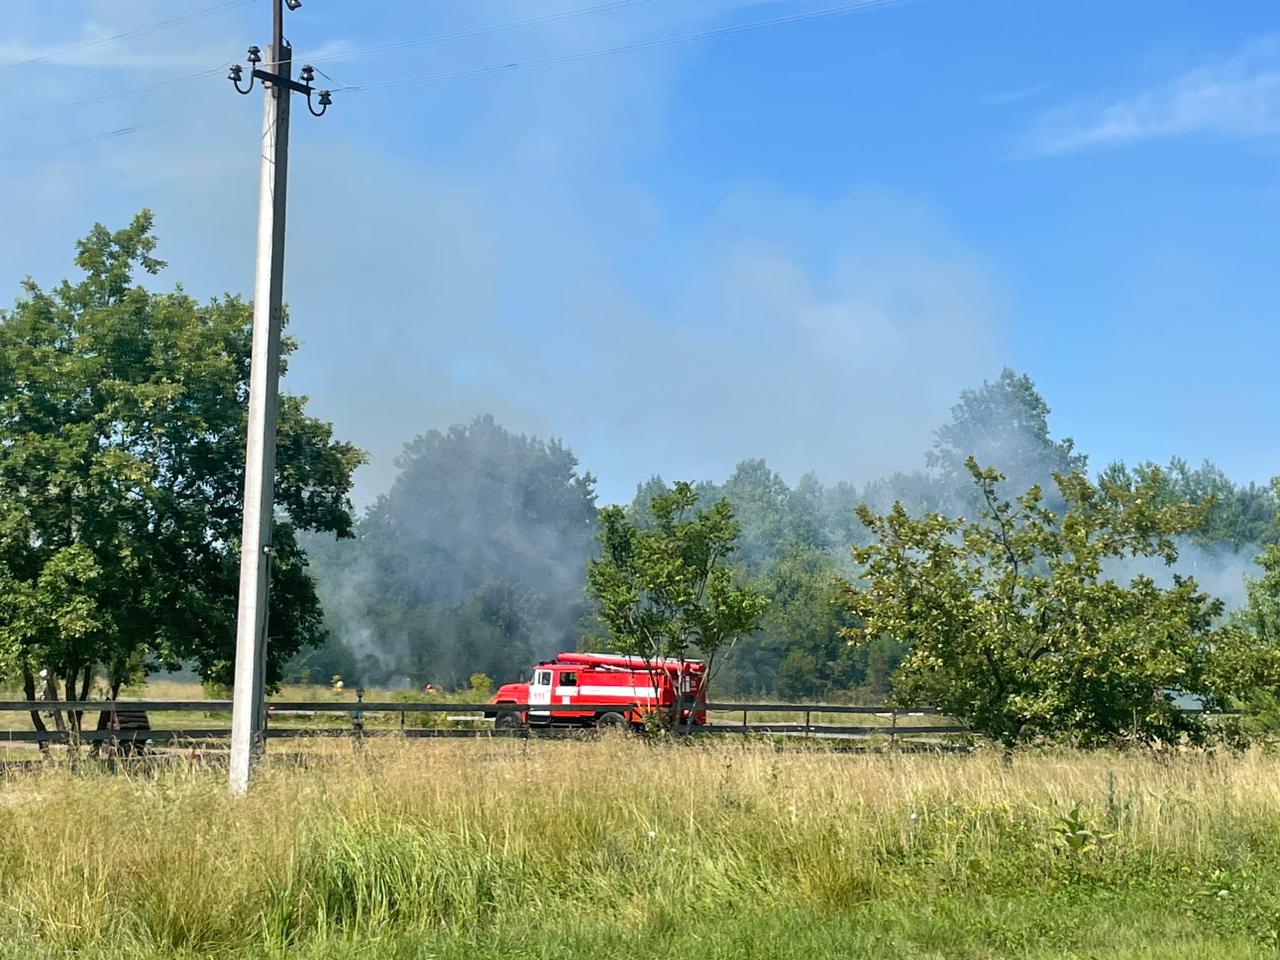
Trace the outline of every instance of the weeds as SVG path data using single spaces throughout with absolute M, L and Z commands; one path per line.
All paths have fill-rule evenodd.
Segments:
M 762 950 L 769 937 L 791 936 L 798 956 L 868 956 L 888 944 L 902 957 L 1145 957 L 1147 943 L 1167 942 L 1166 956 L 1237 957 L 1276 947 L 1280 892 L 1280 759 L 1254 752 L 1230 759 L 1188 753 L 1167 757 L 1057 752 L 1020 756 L 1011 768 L 993 754 L 962 757 L 836 755 L 816 750 L 790 754 L 751 745 L 666 743 L 611 736 L 594 741 L 367 742 L 361 764 L 338 744 L 317 744 L 304 766 L 268 761 L 245 801 L 227 797 L 223 772 L 195 766 L 124 778 L 50 770 L 0 781 L 0 950 L 39 956 L 349 956 L 358 945 L 381 944 L 370 957 L 569 956 L 615 955 L 628 943 L 642 956 L 691 951 L 704 956 L 791 956 Z M 1145 939 L 1124 940 L 1130 925 Z
M 1106 842 L 1114 838 L 1114 834 L 1101 832 L 1088 818 L 1081 814 L 1078 803 L 1064 816 L 1058 818 L 1057 822 L 1051 829 L 1066 850 L 1079 854 L 1098 849 Z

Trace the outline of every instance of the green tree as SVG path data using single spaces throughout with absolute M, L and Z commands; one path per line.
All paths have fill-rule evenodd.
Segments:
M 763 618 L 761 634 L 774 638 L 782 655 L 780 659 L 752 657 L 739 659 L 760 663 L 776 675 L 776 693 L 787 699 L 824 698 L 860 687 L 866 678 L 864 658 L 848 644 L 843 634 L 857 623 L 838 602 L 840 578 L 826 551 L 805 550 L 794 552 L 779 563 L 764 582 L 763 591 L 770 601 Z
M 717 683 L 740 695 L 771 695 L 779 691 L 781 664 L 791 656 L 789 689 L 796 689 L 805 676 L 818 685 L 826 685 L 819 677 L 828 663 L 823 655 L 809 660 L 796 647 L 814 654 L 821 645 L 820 635 L 829 624 L 829 617 L 809 622 L 800 617 L 788 618 L 784 612 L 792 606 L 798 568 L 792 559 L 803 553 L 818 559 L 827 542 L 822 530 L 820 487 L 815 478 L 804 478 L 795 491 L 760 458 L 741 461 L 723 484 L 699 484 L 695 489 L 702 503 L 728 498 L 741 531 L 734 553 L 734 563 L 758 590 L 781 604 L 771 603 L 759 630 L 739 640 L 734 657 L 724 663 Z
M 863 582 L 844 587 L 844 604 L 861 622 L 849 635 L 863 643 L 890 636 L 909 648 L 895 676 L 895 695 L 904 702 L 930 702 L 988 736 L 1010 745 L 1042 736 L 1094 743 L 1131 736 L 1148 741 L 1204 736 L 1202 721 L 1178 712 L 1171 700 L 1172 691 L 1195 693 L 1220 703 L 1247 690 L 1270 661 L 1267 648 L 1236 627 L 1220 623 L 1222 604 L 1201 592 L 1194 580 L 1174 576 L 1172 587 L 1161 588 L 1147 576 L 1134 576 L 1126 586 L 1107 576 L 1107 563 L 1126 557 L 1156 557 L 1171 565 L 1176 559 L 1175 538 L 1196 527 L 1204 508 L 1158 502 L 1161 479 L 1157 472 L 1124 484 L 1105 478 L 1095 485 L 1080 472 L 1056 478 L 1064 511 L 1046 509 L 1035 486 L 1011 503 L 998 495 L 1002 475 L 971 460 L 966 464 L 985 510 L 979 520 L 954 520 L 935 514 L 913 519 L 899 504 L 881 517 L 863 508 L 860 517 L 875 537 L 871 545 L 854 550 Z
M 735 560 L 754 576 L 764 573 L 793 551 L 820 548 L 827 544 L 821 530 L 821 518 L 817 507 L 809 497 L 792 491 L 780 475 L 770 469 L 765 461 L 757 458 L 740 462 L 722 486 L 698 491 L 703 500 L 727 499 L 733 504 L 734 514 L 741 527 L 741 535 L 735 551 Z
M 652 523 L 651 504 L 654 498 L 669 493 L 670 488 L 660 475 L 655 474 L 637 485 L 635 494 L 628 509 L 629 514 L 633 521 L 639 524 Z
M 595 482 L 564 444 L 510 433 L 487 415 L 443 431 L 429 431 L 404 446 L 395 483 L 357 523 L 356 540 L 315 545 L 316 566 L 332 641 L 333 664 L 359 662 L 344 675 L 375 683 L 408 677 L 416 686 L 429 681 L 439 687 L 463 685 L 473 673 L 482 672 L 503 682 L 517 678 L 537 658 L 576 647 L 589 613 L 584 590 L 584 573 L 596 532 Z M 325 664 L 312 658 L 312 668 L 323 675 Z
M 1034 485 L 1049 488 L 1056 473 L 1071 473 L 1085 468 L 1087 457 L 1075 452 L 1072 439 L 1053 440 L 1047 423 L 1050 409 L 1030 378 L 1006 368 L 995 382 L 985 381 L 979 389 L 963 391 L 952 411 L 951 421 L 936 431 L 935 444 L 925 457 L 954 503 L 955 509 L 975 517 L 985 506 L 975 495 L 965 462 L 971 457 L 981 463 L 1002 463 L 1008 483 L 1003 489 L 1021 492 Z M 1063 508 L 1053 490 L 1046 505 L 1053 509 Z
M 1202 547 L 1232 550 L 1269 545 L 1280 541 L 1280 501 L 1273 487 L 1251 483 L 1239 486 L 1211 461 L 1206 460 L 1198 467 L 1191 467 L 1184 459 L 1174 457 L 1165 468 L 1149 462 L 1140 464 L 1130 470 L 1120 463 L 1110 464 L 1105 474 L 1121 479 L 1129 475 L 1140 476 L 1157 470 L 1161 479 L 1160 498 L 1163 503 L 1186 502 L 1206 507 L 1204 522 L 1188 536 L 1191 540 Z
M 757 629 L 768 600 L 751 587 L 736 583 L 729 562 L 741 533 L 729 500 L 721 499 L 705 510 L 697 509 L 698 496 L 691 484 L 679 481 L 667 492 L 658 494 L 649 501 L 649 523 L 639 523 L 624 507 L 610 506 L 600 511 L 600 556 L 591 560 L 587 568 L 588 589 L 597 606 L 597 615 L 608 632 L 608 644 L 619 653 L 641 656 L 648 664 L 659 659 L 687 660 L 698 655 L 706 659 L 709 679 L 715 672 L 716 658 Z
M 1258 636 L 1280 647 L 1280 544 L 1269 544 L 1257 559 L 1257 563 L 1261 570 L 1261 576 L 1247 580 L 1247 605 L 1243 615 L 1245 625 Z M 1280 498 L 1280 476 L 1271 483 Z
M 1246 579 L 1247 604 L 1239 617 L 1240 625 L 1249 632 L 1262 647 L 1268 650 L 1280 650 L 1280 544 L 1271 543 L 1257 559 L 1261 572 L 1259 576 Z M 1256 722 L 1271 733 L 1280 728 L 1280 662 L 1271 669 L 1263 672 L 1255 689 L 1242 699 L 1250 706 Z M 1276 497 L 1280 499 L 1280 477 L 1272 480 L 1272 489 Z
M 112 690 L 144 670 L 192 661 L 209 681 L 228 682 L 232 668 L 252 308 L 232 295 L 200 305 L 182 291 L 152 293 L 134 281 L 137 274 L 159 272 L 150 214 L 144 211 L 127 228 L 113 233 L 98 224 L 78 246 L 77 265 L 85 275 L 46 291 L 29 279 L 13 310 L 0 312 L 0 593 L 0 649 L 13 651 L 28 699 L 36 696 L 39 671 L 48 672 L 45 693 L 70 699 L 87 697 L 97 671 L 105 671 Z M 305 398 L 285 395 L 281 399 L 268 674 L 274 683 L 284 659 L 321 637 L 321 618 L 305 556 L 294 534 L 301 529 L 351 532 L 349 489 L 362 453 L 348 443 L 335 440 L 330 426 L 305 414 Z

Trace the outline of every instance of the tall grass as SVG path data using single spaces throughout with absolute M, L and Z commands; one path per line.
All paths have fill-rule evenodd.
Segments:
M 723 743 L 655 745 L 620 737 L 590 742 L 533 741 L 385 742 L 323 745 L 306 768 L 268 761 L 246 800 L 228 798 L 223 773 L 199 768 L 128 777 L 49 770 L 0 781 L 0 942 L 15 955 L 272 955 L 298 949 L 320 956 L 471 956 L 576 956 L 683 952 L 709 956 L 820 956 L 828 948 L 897 956 L 1138 956 L 1159 940 L 1167 957 L 1196 945 L 1198 958 L 1265 955 L 1280 933 L 1280 760 L 1264 755 L 1054 753 L 1002 756 L 851 755 Z M 759 952 L 762 941 L 780 938 L 798 952 Z M 1064 841 L 1063 818 L 1086 833 L 1075 845 Z

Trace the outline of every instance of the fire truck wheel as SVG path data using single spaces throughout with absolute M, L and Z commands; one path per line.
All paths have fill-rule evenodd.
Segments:
M 612 711 L 601 714 L 596 721 L 596 726 L 605 729 L 626 729 L 629 725 L 628 721 L 622 713 Z
M 499 713 L 495 719 L 495 729 L 519 729 L 522 725 L 518 713 L 511 711 L 504 711 Z

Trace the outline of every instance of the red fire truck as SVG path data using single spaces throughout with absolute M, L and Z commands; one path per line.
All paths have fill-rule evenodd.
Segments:
M 706 723 L 706 665 L 700 660 L 645 660 L 641 657 L 614 654 L 565 652 L 534 666 L 531 682 L 503 684 L 490 702 L 497 708 L 487 714 L 499 728 L 557 724 L 610 727 L 638 726 L 649 713 L 675 711 L 679 697 L 682 704 L 681 721 L 701 725 Z M 563 706 L 583 705 L 581 710 L 548 710 L 549 705 Z

